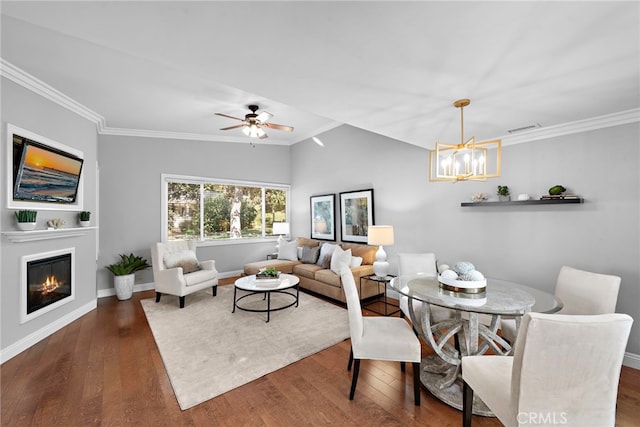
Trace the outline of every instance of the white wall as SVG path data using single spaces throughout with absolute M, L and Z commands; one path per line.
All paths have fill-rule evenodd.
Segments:
M 440 260 L 452 263 L 462 260 L 472 261 L 487 277 L 508 279 L 552 292 L 559 269 L 563 265 L 622 277 L 617 310 L 640 320 L 640 261 L 639 206 L 640 181 L 639 124 L 635 123 L 616 127 L 504 147 L 501 177 L 482 182 L 428 182 L 428 151 L 348 126 L 339 127 L 320 136 L 326 147 L 321 148 L 309 140 L 292 147 L 292 170 L 293 196 L 292 235 L 310 236 L 309 199 L 310 195 L 374 188 L 376 223 L 394 225 L 395 245 L 384 248 L 394 269 L 398 252 L 434 251 Z M 585 198 L 585 204 L 462 208 L 459 204 L 480 191 L 495 195 L 496 185 L 509 185 L 513 195 L 527 193 L 538 196 L 557 183 Z M 628 346 L 628 352 L 640 354 L 640 326 L 635 322 Z
M 81 236 L 24 243 L 12 243 L 3 235 L 1 245 L 1 340 L 2 360 L 6 359 L 58 329 L 96 305 L 96 231 L 92 230 Z M 1 228 L 3 232 L 16 230 L 14 211 L 7 208 L 5 155 L 8 145 L 6 124 L 10 123 L 24 129 L 79 150 L 84 154 L 83 178 L 84 182 L 84 209 L 96 213 L 96 170 L 97 132 L 95 124 L 23 87 L 17 85 L 3 76 L 1 95 L 2 125 L 1 162 L 2 184 L 0 192 L 1 204 Z M 19 274 L 20 256 L 75 246 L 76 273 L 75 280 L 75 300 L 25 323 L 20 325 L 19 297 Z M 77 225 L 77 212 L 49 210 L 38 210 L 38 229 L 46 229 L 46 220 L 63 217 L 69 226 Z M 92 222 L 97 217 L 92 214 Z
M 150 261 L 150 244 L 161 241 L 161 174 L 170 174 L 286 184 L 290 184 L 290 147 L 259 142 L 254 148 L 249 144 L 194 141 L 100 135 L 99 142 L 101 233 L 98 266 L 98 291 L 113 288 L 112 275 L 103 267 L 116 261 L 120 253 L 134 253 L 145 257 Z M 198 247 L 198 259 L 215 259 L 217 269 L 222 272 L 241 271 L 244 263 L 265 258 L 267 253 L 273 252 L 275 242 Z M 153 282 L 151 269 L 136 274 L 136 282 L 140 284 Z

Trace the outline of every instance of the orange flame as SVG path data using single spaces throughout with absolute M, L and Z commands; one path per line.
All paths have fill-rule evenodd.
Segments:
M 45 295 L 54 291 L 59 287 L 60 287 L 60 283 L 57 280 L 55 276 L 47 276 L 46 280 L 41 286 L 41 292 L 44 296 Z

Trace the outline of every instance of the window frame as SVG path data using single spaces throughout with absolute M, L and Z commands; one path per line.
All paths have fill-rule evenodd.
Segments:
M 257 187 L 261 188 L 262 194 L 262 237 L 245 237 L 237 239 L 202 240 L 199 238 L 195 240 L 198 247 L 211 246 L 218 246 L 272 242 L 277 240 L 278 236 L 265 236 L 266 225 L 264 220 L 265 218 L 266 207 L 264 202 L 265 198 L 265 191 L 268 189 L 284 190 L 286 194 L 286 203 L 285 214 L 288 221 L 290 219 L 291 203 L 291 188 L 290 184 L 286 184 L 255 181 L 236 180 L 220 178 L 204 177 L 161 173 L 161 242 L 168 242 L 168 234 L 167 226 L 168 218 L 168 182 L 177 182 L 185 184 L 210 184 L 233 185 L 248 187 Z M 202 234 L 202 223 L 204 220 L 204 216 L 200 214 L 201 225 L 200 229 Z M 200 209 L 204 207 L 201 192 Z

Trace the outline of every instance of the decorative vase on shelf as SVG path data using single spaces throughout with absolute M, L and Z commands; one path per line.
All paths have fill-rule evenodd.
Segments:
M 90 222 L 89 220 L 85 221 L 80 220 L 79 223 L 81 227 L 88 227 L 90 226 Z
M 19 222 L 17 223 L 19 230 L 24 231 L 29 231 L 34 230 L 36 226 L 36 222 Z

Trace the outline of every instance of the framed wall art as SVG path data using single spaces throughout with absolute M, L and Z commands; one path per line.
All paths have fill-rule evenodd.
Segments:
M 368 227 L 374 224 L 374 204 L 373 189 L 368 189 L 356 191 L 340 193 L 341 231 L 341 241 L 346 242 L 367 243 L 368 233 Z
M 311 196 L 310 200 L 311 214 L 311 238 L 321 240 L 336 241 L 335 224 L 335 194 L 327 194 L 323 195 Z

